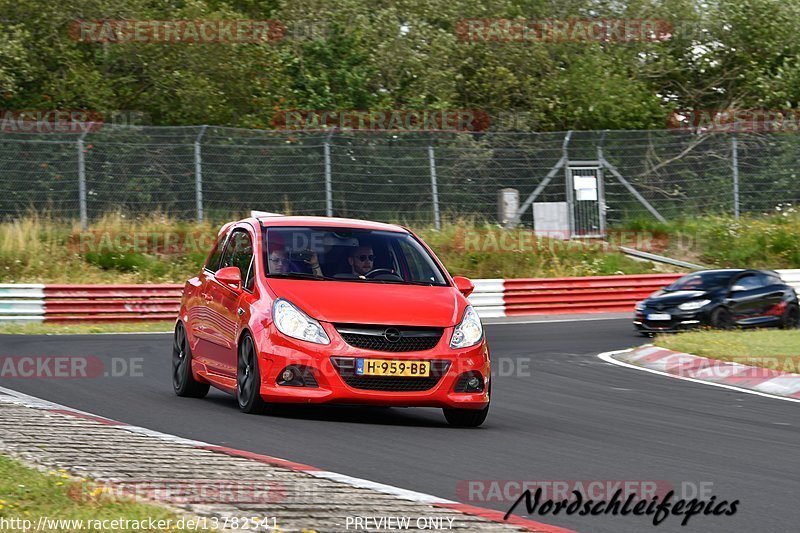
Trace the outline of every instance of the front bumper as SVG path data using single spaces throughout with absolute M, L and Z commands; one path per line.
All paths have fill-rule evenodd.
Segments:
M 693 311 L 683 311 L 676 308 L 671 308 L 663 310 L 645 309 L 642 311 L 636 311 L 634 315 L 633 324 L 636 330 L 642 333 L 675 333 L 700 328 L 708 325 L 707 314 L 705 310 Z M 670 314 L 670 320 L 648 320 L 648 314 L 662 314 L 664 313 Z
M 490 364 L 489 348 L 485 338 L 477 345 L 463 350 L 453 350 L 448 346 L 452 328 L 447 328 L 436 346 L 432 349 L 419 352 L 388 353 L 356 348 L 347 344 L 324 324 L 332 343 L 326 346 L 291 339 L 271 330 L 268 339 L 259 346 L 259 364 L 261 376 L 260 393 L 265 402 L 322 404 L 326 403 L 408 407 L 441 407 L 467 409 L 483 409 L 489 402 Z M 357 358 L 365 358 L 401 361 L 424 361 L 431 365 L 431 371 L 438 370 L 438 379 L 418 378 L 383 378 L 392 390 L 377 390 L 364 387 L 363 380 L 354 379 L 347 363 Z M 279 385 L 279 376 L 288 365 L 301 367 L 312 375 L 317 386 L 293 386 Z M 475 393 L 456 392 L 456 385 L 464 373 L 479 372 L 483 379 L 483 391 Z M 428 379 L 428 384 L 420 385 L 416 382 L 407 382 L 405 387 L 401 380 L 419 380 Z M 412 390 L 429 385 L 425 390 Z

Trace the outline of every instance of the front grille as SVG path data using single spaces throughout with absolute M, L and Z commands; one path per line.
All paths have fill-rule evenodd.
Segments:
M 417 392 L 429 390 L 436 386 L 449 367 L 451 361 L 441 360 L 428 361 L 431 367 L 429 377 L 404 377 L 382 376 L 360 376 L 355 374 L 355 358 L 343 357 L 331 357 L 331 361 L 338 372 L 347 385 L 356 389 L 382 391 L 407 392 Z
M 437 345 L 443 333 L 443 328 L 427 328 L 399 326 L 336 324 L 335 327 L 346 343 L 353 347 L 375 351 L 392 352 L 409 352 L 430 350 Z

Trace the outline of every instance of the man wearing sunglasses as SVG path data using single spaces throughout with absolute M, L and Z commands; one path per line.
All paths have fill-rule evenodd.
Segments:
M 354 249 L 348 257 L 348 263 L 350 264 L 353 274 L 360 277 L 365 275 L 373 269 L 374 259 L 373 250 L 371 246 L 365 245 L 361 245 Z

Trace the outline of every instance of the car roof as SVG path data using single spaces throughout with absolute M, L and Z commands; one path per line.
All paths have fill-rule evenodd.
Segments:
M 749 269 L 711 269 L 707 270 L 701 270 L 690 273 L 693 274 L 721 274 L 725 273 L 734 274 L 741 273 L 751 270 Z
M 702 270 L 693 272 L 690 274 L 727 274 L 734 275 L 748 272 L 763 273 L 780 277 L 779 273 L 773 270 L 765 269 L 749 269 L 740 268 L 736 269 L 718 269 Z
M 410 233 L 407 229 L 398 225 L 355 219 L 330 217 L 312 216 L 282 216 L 264 216 L 256 217 L 256 219 L 263 227 L 290 227 L 295 226 L 318 227 L 347 228 L 370 230 L 399 232 L 404 233 Z

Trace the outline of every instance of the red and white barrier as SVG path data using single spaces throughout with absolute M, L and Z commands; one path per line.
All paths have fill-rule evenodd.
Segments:
M 106 322 L 148 320 L 173 320 L 178 313 L 183 284 L 137 285 L 46 285 L 0 284 L 0 321 L 97 322 Z
M 473 280 L 475 289 L 468 299 L 482 318 L 545 314 L 620 312 L 632 311 L 635 303 L 678 278 L 682 274 L 648 274 L 644 275 L 579 277 L 573 278 L 484 279 Z M 74 285 L 0 284 L 0 321 L 107 322 L 145 320 L 172 320 L 177 316 L 183 284 L 131 285 Z M 800 293 L 800 270 L 778 270 L 778 274 Z

